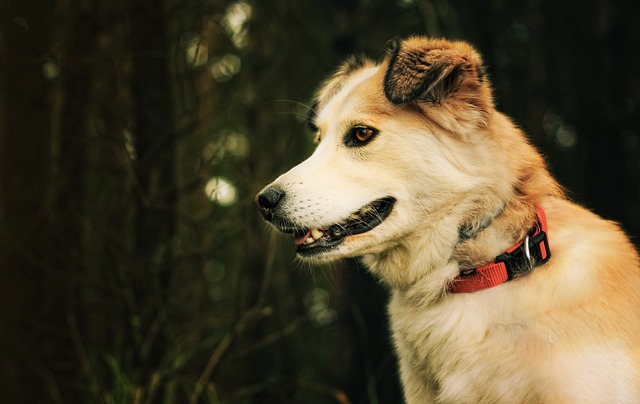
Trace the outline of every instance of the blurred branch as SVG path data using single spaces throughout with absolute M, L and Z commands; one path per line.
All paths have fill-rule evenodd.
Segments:
M 274 232 L 270 232 L 269 239 L 269 244 L 267 250 L 267 255 L 265 261 L 265 268 L 262 282 L 259 290 L 257 303 L 256 306 L 260 306 L 264 305 L 268 292 L 271 280 L 275 262 L 276 250 L 276 242 L 278 235 Z
M 276 384 L 280 379 L 279 377 L 274 375 L 275 376 L 268 376 L 263 379 L 258 383 L 243 387 L 243 388 L 239 389 L 235 392 L 234 397 L 236 400 L 241 397 L 249 396 L 254 395 L 259 392 L 266 390 L 270 386 Z
M 256 307 L 246 311 L 236 323 L 231 331 L 226 335 L 222 339 L 216 348 L 212 353 L 206 365 L 197 382 L 189 401 L 192 404 L 197 403 L 199 398 L 203 391 L 207 386 L 213 372 L 224 354 L 230 347 L 235 337 L 239 335 L 249 324 L 259 319 L 270 316 L 273 312 L 272 307 Z
M 308 320 L 308 316 L 304 315 L 296 319 L 290 323 L 280 330 L 274 332 L 266 336 L 260 341 L 245 349 L 237 353 L 237 357 L 243 357 L 253 353 L 281 340 L 281 339 L 290 335 L 303 323 Z

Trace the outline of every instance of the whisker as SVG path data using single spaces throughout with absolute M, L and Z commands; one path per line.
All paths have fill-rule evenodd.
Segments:
M 277 100 L 272 100 L 265 103 L 266 104 L 278 102 L 285 103 L 289 103 L 303 107 L 309 112 L 316 114 L 317 112 L 314 108 L 302 102 L 297 101 L 293 100 L 283 99 L 275 99 Z
M 274 112 L 274 115 L 279 115 L 294 116 L 300 120 L 302 121 L 306 121 L 307 119 L 307 115 L 303 114 L 298 113 L 300 112 L 293 111 L 290 111 L 286 112 Z

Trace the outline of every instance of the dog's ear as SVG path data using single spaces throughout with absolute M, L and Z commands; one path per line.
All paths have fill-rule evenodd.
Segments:
M 397 40 L 390 41 L 387 48 L 388 56 L 388 64 L 384 79 L 384 89 L 385 95 L 393 104 L 400 104 L 413 101 L 439 103 L 446 99 L 463 86 L 479 86 L 483 84 L 484 72 L 481 59 L 477 52 L 469 45 L 463 42 L 457 42 L 440 39 L 431 39 L 423 37 L 411 37 L 401 42 Z

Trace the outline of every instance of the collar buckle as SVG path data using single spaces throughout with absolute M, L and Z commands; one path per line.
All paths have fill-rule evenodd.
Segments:
M 496 258 L 496 262 L 500 262 L 504 263 L 508 281 L 530 272 L 535 267 L 544 264 L 550 257 L 550 252 L 547 233 L 540 228 L 540 226 L 536 226 L 535 231 L 533 235 L 528 235 L 523 242 L 511 250 L 502 254 Z
M 492 262 L 481 267 L 464 270 L 453 281 L 449 288 L 451 293 L 468 293 L 493 287 L 505 282 L 510 281 L 517 277 L 531 272 L 534 268 L 547 262 L 551 255 L 547 234 L 546 216 L 541 206 L 536 205 L 537 222 L 526 237 L 524 241 L 512 247 L 500 255 Z

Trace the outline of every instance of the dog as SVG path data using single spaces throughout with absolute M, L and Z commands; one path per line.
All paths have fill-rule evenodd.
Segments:
M 391 290 L 388 311 L 406 403 L 640 403 L 640 265 L 637 251 L 619 226 L 568 200 L 546 167 L 543 158 L 511 120 L 495 108 L 491 85 L 478 52 L 467 42 L 414 36 L 390 42 L 382 61 L 351 57 L 319 88 L 310 120 L 318 145 L 311 156 L 260 191 L 255 198 L 265 219 L 282 232 L 291 234 L 299 257 L 314 262 L 326 262 L 356 256 Z

